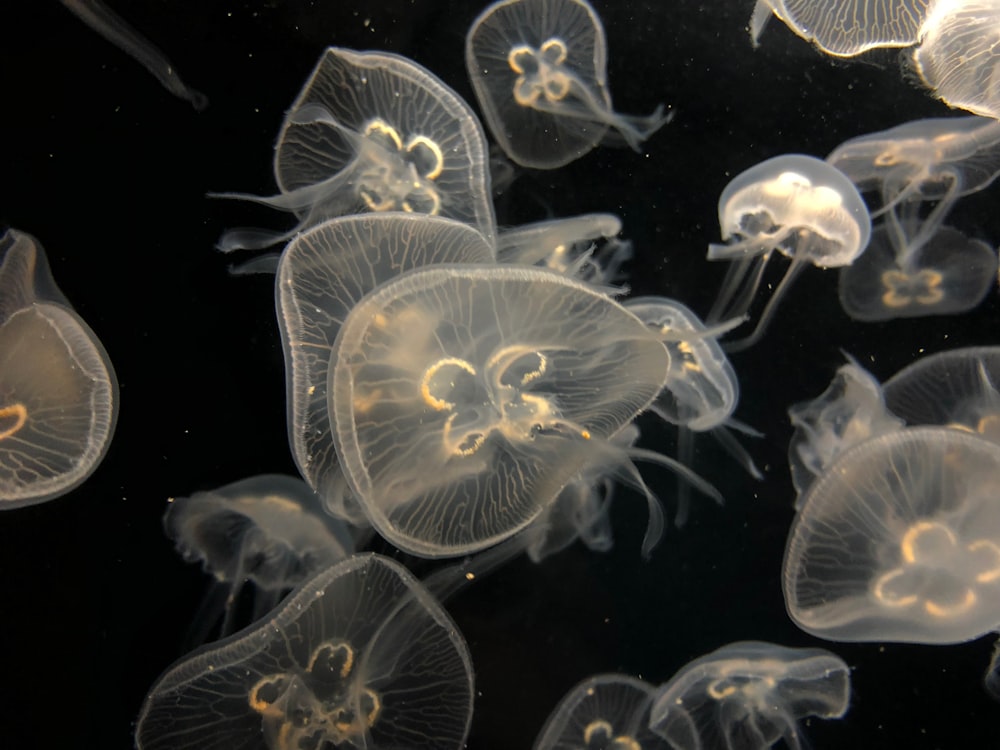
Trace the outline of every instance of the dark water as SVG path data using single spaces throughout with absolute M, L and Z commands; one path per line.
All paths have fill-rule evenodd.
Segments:
M 59 501 L 0 514 L 0 747 L 129 747 L 135 714 L 149 685 L 174 658 L 206 582 L 200 570 L 180 562 L 160 530 L 165 500 L 264 471 L 294 473 L 285 435 L 283 364 L 268 278 L 233 278 L 212 245 L 227 226 L 282 225 L 286 217 L 260 208 L 204 198 L 209 189 L 272 193 L 271 148 L 282 117 L 325 45 L 390 50 L 420 61 L 471 101 L 462 55 L 465 30 L 486 3 L 430 0 L 371 2 L 116 2 L 112 5 L 168 54 L 188 83 L 208 94 L 212 104 L 202 114 L 169 95 L 144 71 L 56 3 L 38 1 L 3 4 L 0 222 L 38 236 L 62 290 L 105 343 L 121 382 L 121 416 L 108 456 L 89 482 Z M 756 639 L 829 648 L 854 667 L 851 711 L 842 722 L 813 721 L 806 731 L 816 747 L 995 748 L 997 707 L 979 686 L 993 639 L 950 647 L 823 643 L 799 631 L 785 615 L 778 578 L 793 496 L 786 463 L 787 405 L 820 393 L 848 350 L 882 380 L 923 353 L 999 340 L 997 294 L 967 316 L 868 324 L 853 323 L 838 308 L 835 273 L 808 269 L 790 295 L 773 329 L 758 347 L 732 358 L 744 390 L 737 417 L 767 433 L 749 446 L 768 478 L 755 484 L 707 440 L 698 443 L 695 468 L 718 485 L 729 501 L 724 510 L 698 502 L 685 529 L 672 530 L 648 563 L 637 553 L 646 517 L 642 498 L 623 492 L 614 508 L 615 550 L 602 556 L 576 547 L 537 566 L 519 561 L 475 586 L 448 605 L 469 643 L 477 671 L 477 700 L 469 746 L 478 750 L 528 747 L 559 698 L 581 678 L 599 671 L 622 671 L 662 683 L 688 661 L 733 640 Z M 603 148 L 557 172 L 523 174 L 497 208 L 502 224 L 591 211 L 617 212 L 638 252 L 629 269 L 633 294 L 667 294 L 707 313 L 724 269 L 703 260 L 707 243 L 718 240 L 716 198 L 731 176 L 766 158 L 791 151 L 824 156 L 845 138 L 948 111 L 902 77 L 895 53 L 861 63 L 833 62 L 775 25 L 754 52 L 744 29 L 751 1 L 595 2 L 609 40 L 611 90 L 618 110 L 644 114 L 663 101 L 675 107 L 676 119 L 648 142 L 643 154 Z M 995 189 L 961 202 L 952 219 L 994 244 L 1000 239 Z M 641 420 L 645 446 L 669 450 L 674 435 L 653 420 Z M 652 467 L 643 473 L 670 507 L 673 480 Z

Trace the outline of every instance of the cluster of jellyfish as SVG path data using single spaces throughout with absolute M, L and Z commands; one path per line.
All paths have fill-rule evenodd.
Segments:
M 773 14 L 831 55 L 852 56 L 880 46 L 913 47 L 912 63 L 937 96 L 975 116 L 917 121 L 846 141 L 824 160 L 801 154 L 778 155 L 735 176 L 718 199 L 721 242 L 708 245 L 707 258 L 730 262 L 716 300 L 704 319 L 673 298 L 626 296 L 621 270 L 632 252 L 616 215 L 592 214 L 500 230 L 495 223 L 487 136 L 469 105 L 429 71 L 397 54 L 328 48 L 287 113 L 274 151 L 275 196 L 219 193 L 295 214 L 290 229 L 231 229 L 218 243 L 225 252 L 284 246 L 238 268 L 275 274 L 275 303 L 285 357 L 289 445 L 302 478 L 264 475 L 170 501 L 163 525 L 180 553 L 214 578 L 187 640 L 196 649 L 163 674 L 147 695 L 135 729 L 138 748 L 461 748 L 473 717 L 473 669 L 466 641 L 442 605 L 472 583 L 520 553 L 538 562 L 576 541 L 601 551 L 613 543 L 608 511 L 618 481 L 646 499 L 650 517 L 641 552 L 650 555 L 664 533 L 664 510 L 640 476 L 636 461 L 667 467 L 680 477 L 676 522 L 685 522 L 691 488 L 721 503 L 719 491 L 687 466 L 692 433 L 712 432 L 752 476 L 759 471 L 732 431 L 755 432 L 735 419 L 738 383 L 726 355 L 760 341 L 794 278 L 809 265 L 840 268 L 840 298 L 847 315 L 863 321 L 965 312 L 980 303 L 997 280 L 997 251 L 944 221 L 959 199 L 986 188 L 1000 172 L 1000 128 L 993 87 L 974 89 L 981 73 L 960 41 L 991 42 L 976 30 L 1000 12 L 989 3 L 862 0 L 820 3 L 759 0 L 750 23 L 755 43 Z M 999 629 L 1000 608 L 1000 348 L 982 347 L 927 356 L 881 384 L 851 359 L 816 400 L 791 407 L 790 471 L 798 495 L 781 575 L 788 615 L 805 632 L 829 641 L 965 642 Z M 569 692 L 539 733 L 534 747 L 600 749 L 805 747 L 801 719 L 842 717 L 849 707 L 849 668 L 828 651 L 743 640 L 695 660 L 659 687 L 627 675 L 593 675 Z M 0 241 L 0 501 L 10 509 L 67 494 L 95 470 L 113 434 L 118 402 L 115 374 L 100 342 L 59 293 L 37 240 L 11 229 Z M 616 113 L 607 88 L 605 32 L 586 0 L 503 0 L 482 11 L 466 37 L 466 64 L 487 128 L 510 161 L 531 169 L 558 169 L 602 144 L 639 147 L 671 120 L 661 107 L 645 117 Z M 64 3 L 147 66 L 172 92 L 203 107 L 203 97 L 183 85 L 164 56 L 98 3 Z M 680 428 L 679 459 L 641 446 L 636 418 L 647 411 Z M 395 560 L 364 550 L 375 534 L 405 553 L 424 558 L 458 558 L 419 580 Z M 790 259 L 786 274 L 767 300 L 758 301 L 767 261 L 776 255 Z M 996 657 L 983 682 L 1000 699 L 1000 668 Z

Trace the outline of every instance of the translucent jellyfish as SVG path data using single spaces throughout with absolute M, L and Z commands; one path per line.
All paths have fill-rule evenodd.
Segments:
M 473 671 L 467 647 L 459 631 L 433 594 L 396 562 L 373 554 L 359 554 L 324 570 L 300 585 L 267 621 L 196 652 L 167 670 L 149 691 L 136 726 L 136 746 L 141 750 L 225 747 L 235 750 L 298 750 L 302 748 L 463 748 L 471 719 L 473 698 Z
M 918 41 L 922 25 L 932 0 L 757 0 L 750 23 L 750 32 L 755 47 L 772 14 L 778 17 L 797 35 L 813 43 L 827 54 L 843 57 L 855 56 L 874 48 L 911 46 Z
M 670 356 L 660 336 L 601 291 L 559 274 L 530 266 L 436 266 L 414 270 L 382 285 L 359 302 L 344 321 L 331 360 L 329 392 L 337 453 L 351 488 L 378 532 L 409 553 L 430 557 L 462 555 L 498 543 L 531 523 L 584 470 L 609 472 L 645 493 L 651 514 L 643 551 L 648 554 L 662 532 L 662 512 L 629 458 L 654 461 L 683 473 L 687 469 L 653 451 L 623 450 L 611 441 L 660 393 L 670 368 Z M 702 491 L 718 494 L 700 478 L 692 477 Z M 628 363 L 629 377 L 621 378 L 621 363 Z
M 279 325 L 285 352 L 289 439 L 294 458 L 303 477 L 324 500 L 330 512 L 354 522 L 363 522 L 365 516 L 344 497 L 346 489 L 333 443 L 328 403 L 327 380 L 334 343 L 343 322 L 355 304 L 375 287 L 405 271 L 431 264 L 492 262 L 493 250 L 474 228 L 447 219 L 388 212 L 332 219 L 296 237 L 282 254 L 277 274 L 276 291 Z M 356 407 L 363 411 L 366 405 L 359 402 Z
M 967 347 L 943 352 L 922 358 L 899 372 L 883 384 L 886 404 L 893 412 L 911 425 L 943 425 L 974 433 L 1000 444 L 1000 347 Z
M 835 168 L 820 160 L 805 155 L 783 155 L 760 163 L 738 175 L 726 186 L 719 199 L 719 219 L 722 238 L 729 243 L 709 245 L 708 260 L 732 260 L 718 297 L 708 317 L 710 322 L 742 316 L 746 313 L 762 280 L 766 262 L 775 250 L 791 258 L 791 265 L 768 301 L 752 333 L 742 340 L 725 343 L 726 350 L 735 351 L 752 346 L 763 334 L 780 301 L 794 279 L 807 263 L 826 268 L 850 264 L 867 246 L 871 229 L 869 214 L 860 194 L 848 178 Z
M 320 570 L 348 557 L 354 550 L 354 540 L 347 526 L 323 513 L 317 496 L 301 479 L 278 475 L 260 475 L 235 482 L 217 489 L 171 500 L 164 518 L 165 531 L 185 560 L 202 563 L 204 570 L 216 579 L 216 585 L 209 593 L 195 622 L 200 634 L 191 638 L 201 643 L 223 614 L 222 636 L 233 632 L 235 605 L 244 584 L 250 581 L 255 587 L 252 620 L 256 620 L 274 608 L 286 592 Z
M 60 0 L 64 6 L 103 37 L 141 64 L 171 93 L 181 99 L 190 102 L 197 112 L 202 110 L 209 104 L 206 96 L 184 84 L 173 65 L 158 48 L 99 0 Z
M 613 111 L 606 81 L 606 44 L 603 27 L 593 8 L 584 0 L 504 0 L 488 7 L 473 23 L 466 40 L 466 66 L 489 129 L 510 159 L 524 166 L 541 169 L 559 168 L 589 152 L 605 139 L 612 128 L 634 149 L 669 120 L 661 105 L 649 117 L 622 115 Z
M 623 674 L 600 674 L 585 679 L 566 694 L 550 716 L 534 744 L 534 750 L 657 750 L 664 749 L 668 746 L 649 730 L 649 712 L 655 687 L 641 680 Z
M 477 119 L 462 99 L 427 70 L 406 58 L 383 52 L 358 52 L 328 47 L 286 117 L 275 148 L 274 171 L 281 194 L 267 199 L 241 194 L 220 194 L 224 197 L 244 198 L 296 213 L 301 223 L 284 235 L 251 230 L 235 230 L 224 235 L 220 247 L 225 250 L 268 246 L 332 217 L 356 213 L 398 211 L 450 218 L 473 226 L 492 243 L 495 232 L 486 141 Z
M 93 472 L 105 454 L 115 428 L 118 405 L 117 381 L 110 360 L 94 333 L 73 310 L 54 282 L 42 246 L 31 236 L 11 228 L 0 239 L 0 508 L 13 508 L 42 502 L 65 494 L 79 485 Z
M 650 727 L 676 750 L 726 749 L 761 750 L 782 741 L 792 750 L 809 747 L 797 723 L 809 717 L 840 719 L 848 709 L 850 694 L 849 668 L 839 657 L 825 650 L 809 648 L 796 649 L 763 642 L 745 641 L 730 644 L 689 663 L 658 691 L 650 715 Z
M 890 641 L 928 643 L 956 643 L 976 638 L 1000 626 L 1000 506 L 996 501 L 1000 480 L 1000 446 L 962 431 L 938 427 L 915 427 L 898 430 L 864 442 L 845 452 L 807 491 L 788 537 L 783 569 L 783 587 L 788 614 L 799 627 L 816 636 L 838 641 Z
M 825 473 L 838 456 L 851 447 L 866 440 L 902 428 L 903 420 L 891 414 L 886 407 L 881 387 L 877 380 L 848 355 L 848 363 L 840 367 L 827 389 L 817 398 L 791 406 L 788 411 L 794 429 L 788 451 L 791 476 L 797 494 L 796 509 L 800 508 L 803 494 L 817 477 Z
M 987 691 L 995 700 L 1000 701 L 1000 641 L 998 641 L 994 648 L 990 665 L 984 675 L 984 686 Z

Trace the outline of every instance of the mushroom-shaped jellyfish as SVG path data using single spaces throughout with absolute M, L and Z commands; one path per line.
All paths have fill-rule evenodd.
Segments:
M 0 508 L 13 508 L 43 502 L 68 493 L 88 478 L 103 458 L 114 432 L 118 406 L 117 381 L 110 360 L 95 334 L 70 306 L 54 281 L 41 245 L 31 236 L 11 228 L 0 239 Z
M 488 7 L 472 24 L 466 40 L 466 66 L 490 132 L 510 158 L 522 166 L 551 170 L 579 158 L 604 141 L 612 128 L 634 149 L 669 120 L 661 105 L 649 116 L 628 116 L 613 111 L 606 81 L 606 42 L 603 27 L 593 8 L 584 0 L 503 0 Z
M 776 157 L 755 165 L 730 181 L 720 196 L 718 210 L 721 233 L 727 244 L 709 245 L 708 259 L 732 261 L 707 321 L 713 322 L 745 315 L 762 280 L 766 263 L 775 250 L 791 258 L 791 264 L 767 303 L 752 333 L 742 340 L 725 343 L 727 351 L 737 351 L 753 345 L 764 333 L 782 298 L 799 272 L 809 263 L 821 268 L 843 266 L 851 263 L 867 246 L 871 229 L 869 214 L 860 194 L 848 178 L 834 167 L 814 157 L 795 154 Z
M 458 629 L 432 593 L 397 562 L 372 554 L 358 554 L 322 571 L 300 585 L 267 621 L 200 650 L 168 669 L 150 689 L 137 722 L 136 743 L 139 750 L 177 750 L 223 746 L 237 750 L 299 750 L 303 748 L 462 748 L 472 719 L 473 675 L 469 651 Z
M 598 674 L 583 680 L 566 694 L 550 716 L 534 744 L 534 750 L 665 750 L 668 746 L 649 729 L 649 713 L 656 687 L 639 679 L 621 674 Z
M 759 38 L 772 15 L 777 16 L 798 36 L 813 43 L 827 54 L 842 57 L 852 57 L 874 48 L 911 46 L 917 42 L 931 0 L 757 0 L 750 22 L 750 34 L 755 47 L 759 42 Z
M 541 268 L 504 265 L 440 265 L 411 271 L 383 284 L 356 304 L 341 327 L 331 359 L 329 393 L 337 454 L 351 487 L 377 531 L 402 550 L 426 557 L 458 556 L 496 544 L 530 524 L 584 469 L 611 473 L 642 491 L 649 502 L 650 522 L 642 550 L 648 554 L 662 533 L 662 511 L 629 458 L 653 461 L 682 473 L 689 470 L 657 452 L 617 447 L 612 439 L 657 397 L 670 370 L 670 355 L 660 336 L 615 301 L 588 285 Z M 697 477 L 690 480 L 710 494 L 715 490 Z
M 803 494 L 817 477 L 823 475 L 837 457 L 856 444 L 903 427 L 903 420 L 889 412 L 886 406 L 881 386 L 875 378 L 848 355 L 848 363 L 840 367 L 827 389 L 819 397 L 793 405 L 787 410 L 794 429 L 788 452 L 791 477 L 797 494 L 796 509 L 800 508 Z
M 354 551 L 355 542 L 347 526 L 323 513 L 318 497 L 301 479 L 278 475 L 258 475 L 209 491 L 196 493 L 189 497 L 172 498 L 164 517 L 164 529 L 186 562 L 201 562 L 205 571 L 214 577 L 216 583 L 207 595 L 193 626 L 192 641 L 203 642 L 222 616 L 221 636 L 234 632 L 236 604 L 245 583 L 252 583 L 255 589 L 251 620 L 255 621 L 274 608 L 286 592 L 320 570 L 347 557 Z
M 1000 57 L 996 46 L 1000 32 L 1000 4 L 994 0 L 940 0 L 931 4 L 920 33 L 922 43 L 912 52 L 912 62 L 919 76 L 932 93 L 950 107 L 961 109 L 990 118 L 1000 118 L 1000 89 L 996 77 L 996 67 Z
M 357 301 L 380 284 L 409 269 L 442 263 L 492 263 L 493 251 L 481 234 L 471 227 L 453 220 L 400 213 L 354 215 L 330 220 L 297 236 L 282 253 L 277 273 L 276 292 L 279 324 L 285 355 L 289 441 L 296 464 L 306 481 L 323 499 L 327 512 L 355 523 L 364 523 L 365 516 L 348 495 L 333 442 L 328 401 L 327 381 L 335 341 L 342 324 Z M 375 392 L 368 394 L 374 400 L 368 406 L 359 401 L 356 406 L 362 413 L 380 399 Z
M 328 47 L 285 118 L 275 149 L 274 172 L 281 194 L 268 198 L 230 193 L 216 196 L 247 199 L 297 214 L 300 223 L 288 233 L 278 234 L 252 230 L 235 230 L 225 233 L 219 247 L 224 250 L 264 247 L 286 239 L 326 219 L 349 214 L 395 211 L 451 218 L 476 228 L 490 243 L 494 240 L 495 230 L 485 136 L 474 114 L 460 97 L 427 70 L 406 58 L 383 52 L 360 52 Z
M 789 534 L 783 565 L 783 588 L 788 614 L 799 627 L 816 636 L 837 641 L 889 641 L 940 644 L 965 642 L 997 629 L 1000 624 L 1000 505 L 995 501 L 1000 487 L 1000 446 L 962 431 L 938 427 L 909 427 L 862 442 L 844 453 L 807 491 Z
M 847 712 L 850 696 L 850 670 L 841 658 L 823 649 L 807 648 L 796 649 L 765 642 L 745 641 L 729 644 L 686 665 L 656 693 L 650 716 L 650 728 L 664 739 L 673 750 L 762 750 L 782 741 L 793 750 L 809 747 L 798 726 L 798 722 L 809 717 L 839 719 Z
M 938 353 L 920 359 L 897 373 L 883 385 L 887 407 L 909 425 L 941 425 L 955 428 L 985 437 L 1000 444 L 1000 347 L 966 347 Z

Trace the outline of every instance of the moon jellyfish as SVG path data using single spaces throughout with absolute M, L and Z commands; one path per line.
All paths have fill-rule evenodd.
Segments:
M 606 42 L 603 27 L 593 8 L 584 0 L 504 0 L 488 7 L 474 22 L 466 39 L 466 66 L 489 129 L 508 156 L 519 165 L 540 169 L 553 169 L 565 165 L 590 151 L 604 140 L 612 128 L 637 152 L 642 142 L 670 120 L 660 105 L 649 117 L 622 115 L 613 111 L 606 81 Z
M 173 95 L 192 104 L 196 111 L 202 111 L 208 104 L 208 98 L 202 93 L 191 88 L 184 84 L 171 62 L 147 39 L 134 29 L 100 0 L 60 0 L 65 7 L 103 37 L 142 65 Z
M 649 729 L 649 712 L 655 687 L 641 680 L 623 674 L 600 674 L 585 679 L 566 694 L 550 716 L 534 744 L 534 750 L 659 750 L 668 746 Z
M 841 641 L 892 641 L 937 644 L 958 643 L 979 637 L 1000 627 L 1000 505 L 995 501 L 1000 480 L 1000 445 L 957 430 L 937 427 L 910 427 L 868 440 L 847 451 L 808 489 L 790 532 L 783 565 L 783 587 L 788 614 L 799 627 L 818 637 Z
M 764 642 L 745 641 L 730 644 L 689 663 L 657 692 L 650 715 L 650 728 L 676 750 L 727 749 L 762 750 L 782 741 L 789 748 L 799 750 L 810 746 L 798 727 L 798 721 L 812 717 L 835 719 L 843 717 L 848 708 L 850 695 L 850 670 L 841 658 L 825 650 L 810 648 L 795 649 Z
M 73 310 L 54 282 L 42 246 L 31 236 L 11 228 L 0 239 L 0 508 L 13 508 L 43 502 L 65 494 L 78 486 L 93 472 L 105 454 L 115 428 L 118 405 L 117 382 L 111 362 L 95 334 Z
M 754 47 L 759 43 L 759 38 L 772 14 L 778 17 L 798 36 L 813 43 L 827 54 L 843 57 L 855 56 L 874 48 L 911 46 L 918 41 L 923 23 L 932 0 L 757 0 L 750 23 L 750 32 Z
M 775 250 L 791 259 L 791 264 L 767 303 L 752 333 L 742 340 L 724 344 L 727 351 L 738 351 L 754 345 L 764 333 L 783 296 L 807 262 L 821 268 L 848 265 L 863 251 L 869 240 L 871 225 L 867 209 L 857 189 L 840 171 L 819 159 L 797 154 L 776 157 L 755 165 L 730 181 L 720 196 L 718 210 L 721 233 L 727 244 L 709 245 L 707 259 L 733 261 L 707 320 L 714 321 L 739 317 L 746 314 L 761 283 L 767 262 Z
M 328 512 L 356 523 L 365 522 L 363 513 L 345 497 L 346 488 L 333 443 L 327 384 L 335 341 L 343 323 L 356 303 L 379 285 L 408 270 L 434 264 L 492 262 L 493 250 L 479 232 L 466 225 L 442 218 L 388 212 L 332 219 L 297 236 L 282 254 L 277 272 L 276 291 L 279 325 L 285 354 L 289 441 L 296 464 L 306 481 L 322 497 Z M 360 414 L 377 406 L 380 396 L 372 391 L 369 404 L 359 396 L 354 406 Z
M 217 197 L 243 198 L 297 214 L 299 226 L 283 235 L 251 230 L 228 231 L 220 243 L 221 250 L 263 247 L 285 239 L 326 219 L 349 214 L 392 211 L 447 217 L 473 226 L 491 243 L 495 232 L 485 136 L 475 116 L 462 99 L 426 69 L 399 55 L 379 52 L 360 52 L 328 47 L 286 117 L 275 148 L 274 171 L 281 194 L 270 198 L 228 193 Z
M 171 500 L 164 518 L 164 529 L 186 562 L 201 561 L 205 571 L 217 579 L 194 622 L 201 634 L 192 636 L 193 641 L 201 643 L 224 612 L 221 635 L 233 633 L 236 602 L 245 583 L 253 583 L 255 590 L 252 620 L 257 620 L 275 607 L 283 594 L 320 570 L 349 556 L 354 550 L 354 541 L 346 526 L 323 513 L 318 498 L 301 479 L 279 475 L 260 475 L 235 482 L 217 489 Z
M 900 371 L 884 384 L 884 392 L 887 406 L 910 425 L 942 425 L 970 432 L 1000 443 L 1000 347 L 968 347 L 943 352 L 922 358 Z
M 791 406 L 788 411 L 794 429 L 788 452 L 791 477 L 797 493 L 796 509 L 800 508 L 803 494 L 817 477 L 823 475 L 839 455 L 856 444 L 903 427 L 903 420 L 890 413 L 886 406 L 881 387 L 877 380 L 848 355 L 848 363 L 839 368 L 833 380 L 825 391 L 814 399 Z
M 359 554 L 323 570 L 299 586 L 267 621 L 198 651 L 167 670 L 149 690 L 135 729 L 138 750 L 174 750 L 223 746 L 237 750 L 296 750 L 307 747 L 370 748 L 463 748 L 471 719 L 473 699 L 473 671 L 465 640 L 433 594 L 396 562 L 372 554 Z

